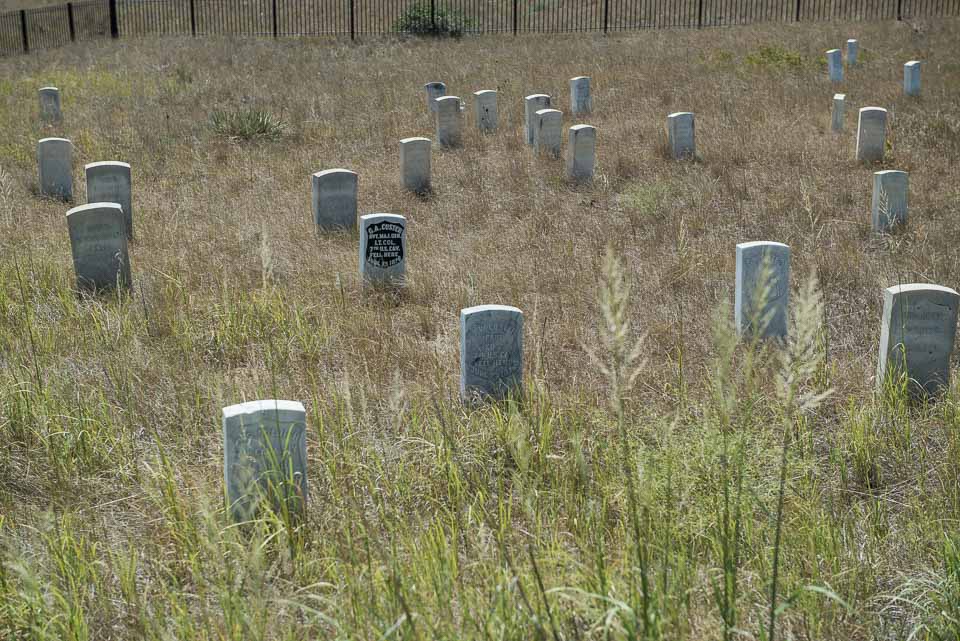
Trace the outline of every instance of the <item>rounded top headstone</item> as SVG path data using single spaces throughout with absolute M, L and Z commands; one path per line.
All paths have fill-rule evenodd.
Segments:
M 69 139 L 57 137 L 51 137 L 47 138 L 39 139 L 38 144 L 55 143 L 68 143 L 72 142 Z
M 485 312 L 496 312 L 496 311 L 522 314 L 521 310 L 515 307 L 511 306 L 495 304 L 484 304 L 461 309 L 461 316 L 468 316 L 476 313 Z
M 128 163 L 119 161 L 99 161 L 85 165 L 85 171 L 94 170 L 103 167 L 112 167 L 123 168 L 129 171 L 131 166 Z
M 903 284 L 892 286 L 885 289 L 892 294 L 896 294 L 918 292 L 938 292 L 954 296 L 960 296 L 954 289 L 944 286 L 934 284 L 920 283 L 913 283 L 909 284 Z
M 526 100 L 530 100 L 542 98 L 547 98 L 551 97 L 547 94 L 539 93 L 535 93 L 537 94 L 532 94 L 525 97 L 524 99 Z
M 60 90 L 56 87 L 52 86 L 47 86 L 39 89 L 40 92 L 57 92 Z
M 74 207 L 67 211 L 66 215 L 68 218 L 72 216 L 82 217 L 83 214 L 93 211 L 104 210 L 102 209 L 115 210 L 122 216 L 122 208 L 119 204 L 111 202 L 94 202 Z
M 312 175 L 318 178 L 323 178 L 329 176 L 335 176 L 346 175 L 357 176 L 357 173 L 351 170 L 346 169 L 342 168 L 335 168 L 319 171 Z
M 546 108 L 535 111 L 536 114 L 542 116 L 546 116 L 554 114 L 558 114 L 562 116 L 562 112 L 559 110 L 551 108 Z
M 435 99 L 436 103 L 445 104 L 453 102 L 457 102 L 459 106 L 460 98 L 456 96 L 450 95 L 439 97 Z
M 739 243 L 735 246 L 744 250 L 760 246 L 767 247 L 776 247 L 789 249 L 789 246 L 783 243 L 772 241 L 750 241 L 748 242 Z
M 594 130 L 597 128 L 588 124 L 577 124 L 570 127 L 571 130 L 579 132 L 584 131 Z
M 682 111 L 680 112 L 675 112 L 668 115 L 668 118 L 673 118 L 685 116 L 694 116 L 693 112 L 686 111 Z
M 860 113 L 865 114 L 886 114 L 887 110 L 885 108 L 869 106 L 860 108 Z
M 418 142 L 424 142 L 429 143 L 432 141 L 428 138 L 424 137 L 409 137 L 400 140 L 400 144 L 406 144 Z
M 491 94 L 497 94 L 497 90 L 478 90 L 480 91 L 475 91 L 473 95 L 476 96 L 483 96 Z
M 281 400 L 267 399 L 246 402 L 232 405 L 222 408 L 222 414 L 224 419 L 229 419 L 236 416 L 253 414 L 265 411 L 287 411 L 305 413 L 305 409 L 301 402 L 286 400 Z

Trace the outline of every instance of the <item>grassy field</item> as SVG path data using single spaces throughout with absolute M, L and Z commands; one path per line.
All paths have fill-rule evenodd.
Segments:
M 572 37 L 470 38 L 459 41 L 373 40 L 351 46 L 323 41 L 148 40 L 104 42 L 0 60 L 0 639 L 760 639 L 956 639 L 960 628 L 960 391 L 954 387 L 939 403 L 910 406 L 898 392 L 874 393 L 882 288 L 911 281 L 960 286 L 960 21 L 840 24 Z M 35 141 L 51 134 L 73 139 L 77 203 L 83 202 L 83 164 L 120 159 L 133 165 L 136 240 L 130 249 L 135 285 L 131 296 L 77 297 L 62 203 L 36 196 Z M 221 407 L 258 398 L 291 398 L 307 405 L 311 496 L 304 524 L 274 514 L 240 528 L 223 512 Z M 365 292 L 358 281 L 356 235 L 313 233 L 309 174 L 335 166 L 359 171 L 361 213 L 394 212 L 409 218 L 408 287 L 399 295 Z M 484 302 L 514 305 L 525 311 L 525 390 L 515 401 L 470 410 L 457 401 L 459 309 Z M 791 245 L 796 339 L 789 350 L 737 344 L 731 330 L 735 243 L 776 240 Z M 568 78 L 592 76 L 599 161 L 595 182 L 578 188 L 562 181 L 562 161 L 535 158 L 521 140 L 523 95 L 545 91 L 566 111 Z M 491 87 L 500 91 L 500 131 L 482 138 L 469 125 L 462 149 L 434 151 L 434 194 L 421 199 L 399 188 L 398 140 L 433 133 L 421 86 L 442 79 L 456 96 Z M 871 168 L 853 162 L 856 109 L 871 104 L 890 109 L 886 167 L 910 171 L 910 224 L 893 236 L 870 232 Z M 263 109 L 285 124 L 276 139 L 237 141 L 214 130 L 212 113 Z M 699 159 L 679 164 L 665 158 L 664 117 L 682 109 L 696 112 Z M 861 62 L 839 89 L 827 81 L 823 52 L 850 37 L 861 38 Z M 65 119 L 61 127 L 39 127 L 36 89 L 51 84 L 62 89 Z M 902 96 L 902 63 L 924 59 L 922 98 Z M 837 89 L 848 94 L 847 133 L 829 132 L 830 103 Z

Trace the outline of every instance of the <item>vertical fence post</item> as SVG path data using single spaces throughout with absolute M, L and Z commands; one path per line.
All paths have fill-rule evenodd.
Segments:
M 435 0 L 430 0 L 430 10 L 431 30 L 433 33 L 437 33 L 436 14 L 436 4 Z
M 119 27 L 117 11 L 117 0 L 108 0 L 111 38 L 119 38 Z
M 74 42 L 76 39 L 75 24 L 73 6 L 73 2 L 67 2 L 67 10 L 69 33 L 71 42 Z
M 902 21 L 902 0 L 897 0 L 897 19 L 898 21 Z
M 604 0 L 603 17 L 603 31 L 605 34 L 608 32 L 609 16 L 609 0 Z
M 29 45 L 27 25 L 26 18 L 26 11 L 21 8 L 20 13 L 21 32 L 23 49 L 24 53 L 29 53 Z
M 703 0 L 699 0 L 698 5 L 698 16 L 697 25 L 698 29 L 702 28 L 703 22 Z
M 801 11 L 801 0 L 796 0 L 795 17 L 795 22 L 799 22 L 800 21 Z
M 351 40 L 355 40 L 355 0 L 349 0 L 350 3 L 349 8 L 350 34 Z
M 190 12 L 191 32 L 192 36 L 196 37 L 197 33 L 196 26 L 196 21 L 195 4 L 194 0 L 190 0 L 189 5 Z
M 518 28 L 518 17 L 517 8 L 518 0 L 513 0 L 512 7 L 512 20 L 513 34 L 517 36 Z
M 273 37 L 276 38 L 278 37 L 278 17 L 277 0 L 272 0 L 272 25 Z

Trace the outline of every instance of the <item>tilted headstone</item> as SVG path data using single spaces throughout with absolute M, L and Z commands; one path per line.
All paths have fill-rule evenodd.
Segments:
M 534 149 L 537 154 L 545 153 L 556 158 L 560 157 L 562 133 L 562 112 L 554 109 L 543 109 L 536 112 L 535 116 L 534 139 Z
M 570 89 L 570 95 L 571 113 L 575 115 L 590 113 L 592 109 L 591 82 L 590 77 L 584 76 L 579 76 L 570 79 L 569 83 Z
M 475 400 L 485 398 L 502 399 L 521 386 L 523 370 L 523 313 L 515 307 L 499 305 L 481 305 L 460 310 L 460 363 L 461 367 L 460 386 L 461 397 L 465 400 Z
M 66 215 L 74 267 L 78 289 L 85 290 L 109 290 L 115 288 L 127 289 L 132 281 L 124 216 L 121 206 L 115 203 L 90 203 L 69 210 Z
M 400 140 L 400 168 L 402 185 L 406 189 L 419 193 L 427 193 L 431 188 L 431 149 L 432 143 L 430 139 L 423 137 L 411 137 Z
M 906 284 L 885 288 L 877 374 L 877 384 L 881 387 L 888 381 L 905 374 L 909 381 L 909 391 L 914 396 L 935 394 L 949 385 L 951 355 L 953 350 L 960 297 L 953 289 L 933 284 Z
M 40 194 L 58 198 L 68 201 L 72 200 L 73 196 L 72 159 L 72 144 L 69 140 L 62 138 L 46 138 L 39 140 L 37 150 Z
M 875 162 L 882 161 L 885 153 L 885 138 L 887 110 L 879 107 L 863 107 L 859 111 L 856 151 L 856 160 L 863 162 Z
M 497 101 L 498 93 L 494 90 L 481 90 L 474 93 L 474 112 L 476 124 L 478 130 L 485 133 L 495 131 L 498 126 L 498 112 Z
M 833 95 L 832 112 L 832 131 L 837 132 L 841 132 L 844 130 L 845 110 L 845 94 L 838 93 Z
M 695 115 L 690 112 L 678 112 L 668 115 L 666 129 L 667 127 L 668 146 L 671 157 L 675 159 L 679 159 L 696 156 L 695 135 Z
M 87 164 L 85 168 L 87 202 L 111 202 L 119 204 L 122 208 L 126 227 L 126 234 L 128 239 L 133 239 L 133 222 L 131 172 L 129 164 L 122 162 L 106 161 Z
M 848 66 L 852 66 L 857 65 L 859 49 L 859 42 L 855 39 L 849 39 L 846 41 L 847 61 Z
M 347 169 L 337 168 L 317 172 L 312 175 L 312 206 L 314 222 L 317 228 L 322 229 L 343 228 L 352 229 L 356 228 L 358 189 L 358 177 L 357 173 Z
M 242 522 L 256 517 L 259 507 L 266 502 L 276 511 L 287 511 L 300 516 L 304 512 L 308 495 L 308 484 L 306 442 L 306 413 L 303 405 L 295 400 L 256 400 L 222 408 L 222 421 L 224 444 L 224 480 L 227 505 L 233 519 Z
M 736 244 L 735 319 L 738 336 L 783 339 L 787 334 L 787 311 L 789 299 L 790 273 L 790 250 L 787 245 L 775 242 L 758 241 Z M 765 286 L 768 292 L 764 297 Z
M 907 172 L 895 170 L 885 170 L 874 173 L 872 201 L 872 222 L 873 230 L 877 232 L 887 232 L 898 226 L 906 223 L 908 212 L 908 176 Z
M 551 104 L 551 99 L 549 95 L 543 94 L 533 94 L 524 97 L 524 139 L 527 145 L 533 145 L 534 128 L 533 126 L 536 112 L 540 110 L 550 108 Z
M 438 144 L 444 147 L 456 147 L 461 144 L 462 136 L 462 122 L 463 118 L 460 107 L 460 98 L 455 96 L 445 96 L 437 99 L 436 126 L 436 136 Z
M 838 49 L 827 50 L 826 55 L 828 66 L 828 71 L 829 77 L 832 82 L 843 82 L 844 72 L 842 58 L 842 52 Z
M 568 142 L 566 152 L 566 170 L 568 178 L 575 181 L 591 179 L 594 175 L 595 161 L 596 128 L 585 124 L 577 124 L 568 129 Z
M 447 87 L 443 82 L 429 82 L 424 85 L 426 96 L 426 100 L 427 106 L 430 112 L 436 112 L 437 110 L 435 99 L 446 95 Z
M 905 63 L 904 68 L 904 80 L 903 82 L 905 95 L 916 97 L 920 95 L 921 89 L 921 62 L 916 60 Z
M 54 87 L 45 87 L 38 90 L 39 97 L 40 117 L 42 123 L 57 123 L 62 121 L 61 96 L 58 88 Z
M 360 216 L 360 249 L 359 258 L 361 275 L 364 281 L 376 285 L 402 285 L 405 277 L 407 252 L 406 219 L 402 215 L 380 213 Z

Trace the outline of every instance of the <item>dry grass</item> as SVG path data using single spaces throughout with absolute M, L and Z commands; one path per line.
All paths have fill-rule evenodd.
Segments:
M 604 638 L 603 612 L 613 610 L 613 638 L 628 637 L 636 585 L 616 417 L 607 406 L 608 384 L 583 349 L 600 343 L 599 279 L 608 245 L 621 257 L 633 287 L 627 315 L 644 340 L 646 367 L 624 401 L 653 580 L 654 621 L 635 625 L 636 637 L 717 637 L 723 624 L 710 586 L 721 569 L 721 489 L 729 487 L 727 446 L 740 453 L 744 509 L 738 625 L 748 637 L 764 636 L 784 410 L 774 393 L 775 361 L 731 346 L 713 311 L 731 302 L 736 242 L 771 239 L 791 245 L 794 286 L 816 271 L 825 299 L 827 361 L 816 384 L 836 390 L 828 404 L 795 418 L 783 523 L 782 594 L 795 597 L 780 627 L 784 638 L 901 638 L 920 622 L 944 629 L 931 599 L 952 589 L 940 555 L 960 516 L 958 393 L 933 407 L 912 408 L 873 393 L 882 287 L 910 281 L 960 285 L 960 70 L 955 22 L 785 26 L 616 36 L 468 38 L 460 41 L 374 40 L 348 45 L 322 41 L 152 40 L 96 43 L 0 61 L 0 354 L 0 551 L 0 635 L 29 638 Z M 272 397 L 302 400 L 308 407 L 312 493 L 308 525 L 295 533 L 274 522 L 252 533 L 229 528 L 221 510 L 219 409 L 238 401 Z M 128 299 L 76 299 L 63 204 L 36 197 L 35 140 L 53 133 L 75 141 L 75 193 L 82 197 L 82 164 L 118 159 L 132 164 L 135 203 L 134 294 Z M 358 283 L 356 237 L 346 233 L 315 236 L 310 215 L 310 173 L 335 166 L 360 172 L 360 211 L 401 213 L 409 218 L 409 286 L 401 296 L 365 294 Z M 468 412 L 457 404 L 458 310 L 481 303 L 513 304 L 525 311 L 526 392 L 522 403 Z M 566 110 L 568 77 L 593 78 L 599 173 L 591 186 L 573 187 L 562 181 L 562 161 L 535 159 L 521 140 L 523 95 L 547 92 Z M 421 86 L 442 79 L 456 96 L 491 87 L 500 91 L 500 132 L 482 138 L 468 125 L 462 149 L 434 152 L 434 194 L 424 200 L 399 189 L 398 140 L 433 133 Z M 853 162 L 856 110 L 871 104 L 890 109 L 886 167 L 910 171 L 910 221 L 902 232 L 883 238 L 870 233 L 871 168 Z M 847 133 L 833 136 L 823 51 L 859 36 L 862 64 L 847 75 Z M 278 140 L 236 143 L 216 134 L 210 114 L 242 107 L 264 109 L 287 124 Z M 699 159 L 683 164 L 665 159 L 664 117 L 683 109 L 696 112 Z M 36 88 L 60 86 L 66 115 L 62 128 L 40 130 Z M 902 63 L 924 59 L 922 99 L 902 97 Z M 846 602 L 847 608 L 804 585 L 824 586 Z

